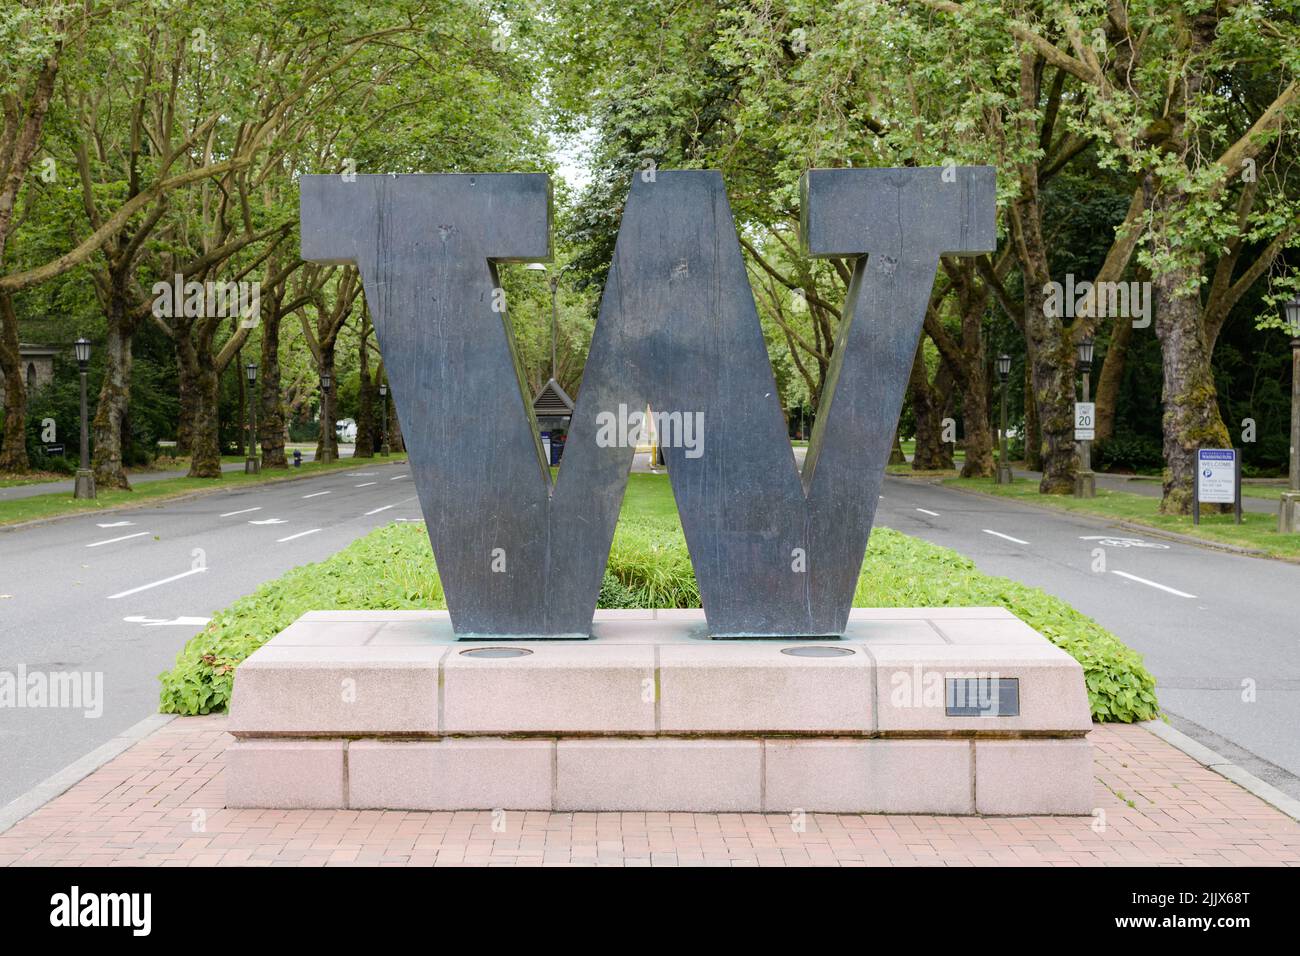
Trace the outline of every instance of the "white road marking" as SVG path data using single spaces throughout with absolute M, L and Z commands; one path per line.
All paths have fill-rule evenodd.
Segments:
M 85 545 L 88 548 L 92 548 L 127 540 L 150 534 L 150 532 L 146 531 L 92 543 Z
M 982 529 L 984 533 L 986 533 L 1022 545 L 1029 545 L 1027 541 L 1017 538 L 989 529 Z
M 1171 546 L 1163 543 L 1148 542 L 1139 538 L 1129 538 L 1101 535 L 1103 536 L 1080 536 L 1080 540 L 1100 542 L 1103 546 L 1121 548 L 1127 548 L 1131 547 L 1168 550 Z
M 278 540 L 277 543 L 283 543 L 316 533 L 323 529 L 317 528 L 292 535 Z
M 360 488 L 370 486 L 377 484 L 377 482 L 367 482 L 361 483 L 356 485 L 355 487 Z
M 318 496 L 330 494 L 332 491 L 322 491 L 302 496 L 303 499 L 313 498 Z
M 287 519 L 269 518 L 270 519 L 254 520 L 247 522 L 251 525 L 265 526 L 266 525 L 275 525 L 287 523 Z
M 218 516 L 220 517 L 230 517 L 262 510 L 261 506 L 225 513 Z
M 941 515 L 939 513 L 923 508 L 918 507 L 914 510 L 934 517 L 938 517 Z
M 1112 569 L 1111 573 L 1115 574 L 1127 579 L 1150 586 L 1183 598 L 1195 599 L 1196 596 L 1126 572 Z
M 389 479 L 390 481 L 401 480 L 410 476 L 403 474 L 402 475 L 398 475 Z
M 199 627 L 204 626 L 210 622 L 210 618 L 184 616 L 171 619 L 154 619 L 141 615 L 123 617 L 123 622 L 136 623 L 151 627 L 172 626 L 184 626 Z
M 205 567 L 194 568 L 188 571 L 154 582 L 109 596 L 107 600 L 113 600 L 128 596 L 187 577 L 194 574 L 205 572 L 209 568 Z
M 348 473 L 347 477 L 370 477 L 375 475 L 377 473 L 369 472 L 357 472 L 355 473 Z
M 395 505 L 387 505 L 374 509 L 370 511 L 366 512 L 364 516 L 369 516 L 377 514 L 395 507 Z
M 118 522 L 104 523 L 98 523 L 97 526 L 101 528 L 113 528 L 133 525 L 135 522 L 127 521 L 116 521 Z

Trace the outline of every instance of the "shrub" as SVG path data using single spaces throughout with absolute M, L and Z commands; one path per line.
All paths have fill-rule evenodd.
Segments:
M 1137 473 L 1157 473 L 1162 469 L 1164 460 L 1160 442 L 1156 439 L 1128 434 L 1119 434 L 1096 444 L 1095 449 L 1095 466 L 1107 470 L 1125 470 Z

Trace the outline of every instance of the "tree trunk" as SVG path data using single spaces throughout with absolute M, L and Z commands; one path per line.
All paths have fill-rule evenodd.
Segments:
M 264 309 L 260 357 L 261 379 L 258 418 L 258 431 L 261 448 L 263 469 L 288 469 L 285 451 L 286 439 L 286 427 L 284 409 L 280 394 L 281 371 L 278 354 L 281 317 L 276 309 Z
M 906 458 L 901 445 L 898 427 L 896 426 L 892 443 L 890 457 L 888 463 L 890 465 L 899 465 L 906 464 Z
M 1061 335 L 1055 343 L 1042 342 L 1036 352 L 1041 359 L 1045 354 L 1053 357 L 1035 363 L 1034 375 L 1039 429 L 1042 436 L 1042 477 L 1039 490 L 1042 494 L 1072 494 L 1077 470 L 1076 446 L 1074 440 L 1074 347 L 1068 338 Z
M 391 390 L 388 397 L 389 407 L 388 425 L 389 429 L 389 444 L 391 452 L 402 452 L 406 450 L 396 405 Z
M 238 454 L 245 457 L 257 455 L 256 446 L 256 437 L 252 432 L 249 416 L 249 397 L 242 355 L 242 348 L 235 353 L 234 362 L 237 392 L 236 399 L 236 418 L 239 423 L 238 433 L 239 437 Z M 220 419 L 219 412 L 216 418 L 218 426 L 218 460 L 221 452 L 219 431 Z
M 125 312 L 126 306 L 124 297 L 114 295 L 107 310 L 107 326 L 104 353 L 104 373 L 92 426 L 93 448 L 93 469 L 97 488 L 131 489 L 123 465 L 123 447 L 124 425 L 129 407 L 132 358 L 132 338 Z
M 178 455 L 188 455 L 193 451 L 194 429 L 194 421 L 198 399 L 197 386 L 186 362 L 182 360 L 179 344 L 177 350 L 177 362 L 179 409 L 176 439 Z
M 375 399 L 379 396 L 374 394 L 370 372 L 367 328 L 363 322 L 359 342 L 359 391 L 355 446 L 353 458 L 373 458 L 376 451 Z
M 195 375 L 195 406 L 193 444 L 188 478 L 221 478 L 221 466 L 219 423 L 219 376 L 211 360 L 206 363 L 200 364 Z
M 1232 448 L 1228 433 L 1220 414 L 1211 364 L 1202 329 L 1200 304 L 1194 296 L 1178 295 L 1176 290 L 1188 287 L 1194 272 L 1190 269 L 1180 269 L 1155 277 L 1153 283 L 1156 334 L 1161 344 L 1163 373 L 1163 451 L 1166 464 L 1160 512 L 1166 514 L 1188 514 L 1191 509 L 1196 452 L 1199 447 Z
M 0 473 L 24 473 L 30 468 L 26 447 L 27 396 L 18 337 L 17 320 L 10 297 L 6 295 L 0 301 L 0 370 L 3 374 L 5 389 L 5 420 L 3 442 L 0 446 Z
M 952 447 L 942 441 L 942 422 L 944 402 L 942 383 L 948 376 L 945 367 L 941 364 L 933 387 L 929 382 L 926 375 L 922 344 L 918 346 L 909 386 L 916 427 L 916 446 L 912 464 L 913 471 L 949 470 L 953 468 Z
M 1073 344 L 1059 316 L 1048 313 L 1045 288 L 1049 278 L 1045 247 L 1036 213 L 1026 212 L 1022 217 L 1025 250 L 1029 260 L 1021 263 L 1026 270 L 1024 286 L 1025 330 L 1030 342 L 1032 395 L 1026 397 L 1026 403 L 1035 402 L 1042 455 L 1040 493 L 1065 495 L 1073 492 L 1077 463 L 1074 435 L 1074 380 L 1075 352 Z
M 1042 471 L 1042 437 L 1038 422 L 1037 405 L 1034 395 L 1032 371 L 1032 347 L 1028 342 L 1023 384 L 1023 411 L 1024 415 L 1023 436 L 1025 468 L 1031 471 Z
M 961 471 L 962 478 L 979 477 L 991 477 L 995 476 L 994 443 L 988 408 L 988 386 L 982 354 L 979 361 L 970 363 L 962 393 L 965 461 Z
M 1132 336 L 1132 319 L 1120 317 L 1114 321 L 1105 359 L 1097 383 L 1095 396 L 1096 412 L 1096 423 L 1094 448 L 1114 435 L 1115 414 L 1124 374 L 1128 346 Z
M 338 445 L 336 431 L 337 383 L 334 379 L 335 367 L 335 348 L 332 342 L 327 345 L 322 345 L 320 349 L 320 375 L 330 374 L 331 384 L 328 396 L 322 393 L 320 421 L 320 429 L 316 451 L 316 460 L 320 460 L 323 452 L 328 449 L 334 462 L 338 460 Z

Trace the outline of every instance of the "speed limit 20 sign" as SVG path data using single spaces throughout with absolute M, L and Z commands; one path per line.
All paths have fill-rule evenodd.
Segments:
M 1089 402 L 1075 402 L 1075 430 L 1074 437 L 1076 441 L 1095 440 L 1095 403 Z

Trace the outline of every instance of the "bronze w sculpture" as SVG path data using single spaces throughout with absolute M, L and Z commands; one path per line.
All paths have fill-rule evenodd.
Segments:
M 454 628 L 458 637 L 577 638 L 588 636 L 635 448 L 628 410 L 653 409 L 662 428 L 663 452 L 712 637 L 825 637 L 843 634 L 872 525 L 883 475 L 940 255 L 975 255 L 995 248 L 995 176 L 992 167 L 939 168 L 809 170 L 802 179 L 802 242 L 807 255 L 855 260 L 832 362 L 804 467 L 796 464 L 722 177 L 713 171 L 657 171 L 651 180 L 635 176 L 623 216 L 558 476 L 553 482 L 521 376 L 497 264 L 550 259 L 550 180 L 542 174 L 314 175 L 301 178 L 301 253 L 307 261 L 358 265 L 406 439 L 411 466 Z

